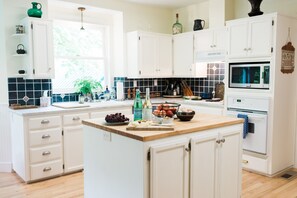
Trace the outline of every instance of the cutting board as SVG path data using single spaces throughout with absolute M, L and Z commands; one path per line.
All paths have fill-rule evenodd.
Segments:
M 32 105 L 13 105 L 9 107 L 14 110 L 29 109 L 34 108 L 38 108 L 38 106 Z
M 125 129 L 127 130 L 140 131 L 173 131 L 174 129 L 174 127 L 169 127 L 155 126 L 139 127 L 133 127 L 129 126 Z
M 63 102 L 59 103 L 53 103 L 52 106 L 53 106 L 66 109 L 73 108 L 80 108 L 89 107 L 89 105 L 87 104 L 80 104 L 77 102 Z

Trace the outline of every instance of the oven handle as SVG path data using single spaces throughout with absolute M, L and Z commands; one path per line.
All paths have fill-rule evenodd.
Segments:
M 248 113 L 262 115 L 267 115 L 267 111 L 261 111 L 253 110 L 239 109 L 231 108 L 227 108 L 227 112 L 242 113 Z

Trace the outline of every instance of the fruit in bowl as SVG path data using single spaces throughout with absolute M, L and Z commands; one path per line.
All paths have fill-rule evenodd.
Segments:
M 181 121 L 189 121 L 194 117 L 195 113 L 196 112 L 190 109 L 180 109 L 182 110 L 178 111 L 176 115 L 177 115 L 177 116 L 180 120 Z
M 176 103 L 170 103 L 164 102 L 166 103 L 154 103 L 152 104 L 153 110 L 153 115 L 157 116 L 158 117 L 166 117 L 166 116 L 171 118 L 175 115 L 179 108 L 180 104 Z

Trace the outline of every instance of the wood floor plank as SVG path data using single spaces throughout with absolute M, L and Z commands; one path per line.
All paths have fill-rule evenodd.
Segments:
M 31 184 L 27 184 L 23 183 L 19 177 L 14 173 L 0 173 L 0 198 L 71 198 L 84 198 L 83 172 L 82 172 L 72 174 L 51 179 Z M 242 180 L 242 198 L 297 198 L 297 178 L 290 180 L 285 179 L 280 177 L 271 178 L 260 175 L 246 171 L 243 171 Z

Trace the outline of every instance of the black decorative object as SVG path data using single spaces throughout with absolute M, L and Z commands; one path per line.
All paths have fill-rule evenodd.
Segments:
M 250 13 L 247 14 L 250 16 L 250 17 L 260 15 L 264 14 L 263 13 L 260 9 L 260 7 L 262 0 L 247 0 L 250 2 L 252 9 Z
M 194 24 L 193 29 L 194 31 L 201 30 L 203 29 L 205 25 L 205 21 L 201 19 L 196 19 L 195 21 L 194 19 Z M 202 24 L 203 21 L 203 26 Z
M 25 54 L 26 52 L 24 49 L 24 45 L 20 44 L 17 46 L 17 51 L 16 49 L 17 54 Z

